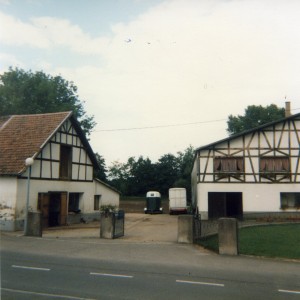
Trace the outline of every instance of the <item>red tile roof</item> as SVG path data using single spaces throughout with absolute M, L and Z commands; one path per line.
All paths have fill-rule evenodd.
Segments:
M 16 175 L 22 173 L 24 170 L 26 158 L 35 156 L 40 151 L 43 144 L 55 133 L 62 123 L 72 115 L 72 112 L 60 112 L 56 113 L 41 114 L 29 115 L 17 115 L 0 117 L 0 174 L 5 175 Z

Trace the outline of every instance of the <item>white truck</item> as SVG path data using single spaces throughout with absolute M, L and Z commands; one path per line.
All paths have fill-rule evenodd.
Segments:
M 184 188 L 170 188 L 169 191 L 169 211 L 170 215 L 176 213 L 187 213 L 187 196 L 186 189 Z

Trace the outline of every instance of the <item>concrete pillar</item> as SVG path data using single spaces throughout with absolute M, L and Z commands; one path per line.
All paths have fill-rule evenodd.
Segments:
M 189 244 L 193 243 L 193 216 L 191 215 L 182 215 L 178 216 L 178 243 L 189 243 Z
M 32 236 L 41 237 L 42 235 L 42 214 L 39 212 L 28 212 L 27 227 L 25 234 L 27 236 Z
M 232 255 L 238 255 L 238 223 L 236 219 L 234 218 L 220 218 L 218 221 L 218 226 L 219 248 L 219 254 Z
M 101 213 L 100 218 L 100 238 L 111 239 L 113 239 L 114 227 L 114 213 Z

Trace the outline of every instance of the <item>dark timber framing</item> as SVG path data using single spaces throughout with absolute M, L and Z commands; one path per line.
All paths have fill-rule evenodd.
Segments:
M 211 144 L 197 149 L 195 157 L 197 160 L 197 183 L 215 183 L 220 182 L 237 183 L 280 183 L 284 184 L 291 183 L 300 183 L 300 175 L 299 171 L 300 159 L 300 114 L 296 114 L 284 119 L 264 125 L 259 127 Z M 241 157 L 243 161 L 244 170 L 236 172 L 215 172 L 214 167 L 214 160 L 222 157 L 227 158 L 236 158 Z M 289 164 L 287 169 L 267 173 L 260 170 L 260 160 L 264 158 L 273 158 L 288 158 Z
M 93 173 L 93 168 L 98 165 L 95 157 L 86 139 L 83 135 L 81 130 L 79 130 L 79 125 L 75 119 L 67 119 L 58 129 L 43 147 L 40 152 L 34 159 L 40 163 L 38 174 L 32 175 L 32 179 L 39 180 L 53 180 L 66 181 L 93 182 L 93 174 L 88 179 L 88 168 Z M 57 156 L 57 149 L 55 154 L 55 147 L 60 149 L 60 145 L 70 147 L 72 152 L 73 152 L 71 164 L 71 172 L 70 177 L 66 178 L 60 176 L 60 170 L 57 175 L 55 177 L 54 170 L 60 167 L 60 156 Z M 74 156 L 74 150 L 78 149 L 78 158 Z M 26 176 L 22 175 L 18 178 L 26 178 Z M 78 167 L 75 173 L 74 167 Z

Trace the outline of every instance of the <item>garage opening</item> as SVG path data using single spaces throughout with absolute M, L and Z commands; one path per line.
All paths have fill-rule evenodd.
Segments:
M 208 215 L 209 219 L 215 219 L 223 217 L 232 217 L 240 219 L 243 217 L 243 209 L 242 192 L 208 192 Z

